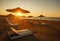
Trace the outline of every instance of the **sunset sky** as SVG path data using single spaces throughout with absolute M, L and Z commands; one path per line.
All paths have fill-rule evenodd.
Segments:
M 60 1 L 58 0 L 0 0 L 0 15 L 6 15 L 10 13 L 11 12 L 7 12 L 6 9 L 12 9 L 18 7 L 19 7 L 26 10 L 30 11 L 32 13 L 25 14 L 21 14 L 27 16 L 31 15 L 34 16 L 38 16 L 42 14 L 43 15 L 49 17 L 60 17 Z

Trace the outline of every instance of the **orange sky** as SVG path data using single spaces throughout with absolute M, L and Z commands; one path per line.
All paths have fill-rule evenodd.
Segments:
M 1 4 L 0 9 L 0 15 L 6 15 L 10 13 L 10 12 L 5 11 L 6 9 L 10 9 L 18 7 L 21 7 L 23 9 L 28 10 L 32 13 L 26 14 L 21 14 L 27 16 L 31 15 L 34 16 L 38 16 L 42 14 L 48 17 L 60 17 L 60 8 L 59 10 L 60 6 L 60 4 L 59 6 L 60 1 L 56 0 L 49 0 L 51 1 L 47 0 L 0 0 L 0 6 Z

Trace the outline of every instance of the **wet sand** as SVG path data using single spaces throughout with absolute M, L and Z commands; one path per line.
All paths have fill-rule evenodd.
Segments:
M 19 23 L 19 29 L 29 29 L 33 31 L 34 33 L 31 35 L 20 38 L 14 39 L 15 40 L 10 40 L 8 34 L 7 35 L 7 31 L 9 27 L 8 25 L 7 27 L 7 23 L 4 17 L 2 18 L 0 18 L 0 41 L 60 41 L 60 21 L 54 21 L 42 20 L 43 21 L 39 20 L 34 20 L 22 19 L 23 20 L 20 19 L 18 23 Z M 41 26 L 41 22 L 45 23 L 47 24 L 42 25 Z

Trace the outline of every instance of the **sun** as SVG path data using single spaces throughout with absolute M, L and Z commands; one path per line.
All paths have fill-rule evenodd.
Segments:
M 15 15 L 18 16 L 22 16 L 22 13 L 18 12 L 16 12 Z
M 22 13 L 18 12 L 17 11 L 17 16 L 22 16 Z

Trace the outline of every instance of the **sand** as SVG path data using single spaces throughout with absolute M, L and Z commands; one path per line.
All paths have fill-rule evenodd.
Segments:
M 7 35 L 7 31 L 9 27 L 9 26 L 6 25 L 8 24 L 4 17 L 1 18 L 0 16 L 0 41 L 60 41 L 60 21 L 56 21 L 46 20 L 38 20 L 24 19 L 20 19 L 18 23 L 19 23 L 19 29 L 29 29 L 34 32 L 32 35 L 27 36 L 19 38 L 12 40 L 10 40 L 8 34 Z M 43 23 L 45 24 L 41 24 L 41 22 Z

